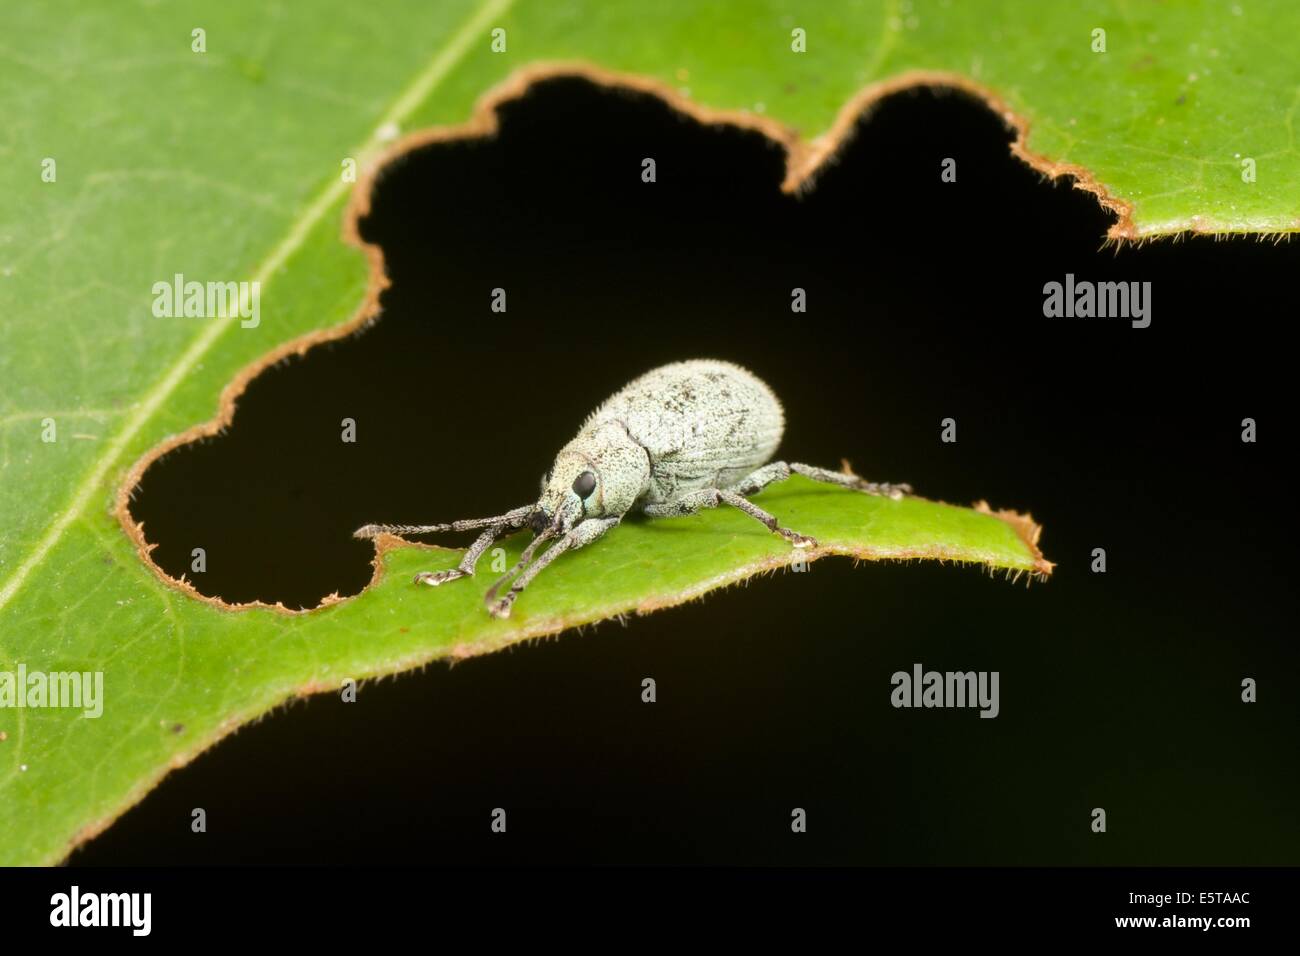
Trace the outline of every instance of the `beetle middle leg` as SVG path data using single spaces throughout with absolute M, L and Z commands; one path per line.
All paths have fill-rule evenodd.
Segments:
M 621 516 L 605 518 L 589 518 L 582 521 L 561 537 L 535 560 L 524 569 L 507 593 L 500 600 L 495 599 L 497 587 L 493 587 L 488 593 L 485 600 L 488 610 L 494 617 L 501 618 L 509 617 L 512 605 L 520 592 L 546 567 L 564 552 L 578 549 L 594 541 L 620 522 Z
M 732 506 L 763 523 L 769 530 L 786 538 L 796 548 L 815 547 L 817 542 L 811 537 L 781 526 L 777 518 L 748 500 L 740 492 L 713 488 L 690 492 L 669 503 L 645 505 L 642 512 L 651 517 L 667 517 L 694 514 L 705 508 L 712 508 L 724 503 Z

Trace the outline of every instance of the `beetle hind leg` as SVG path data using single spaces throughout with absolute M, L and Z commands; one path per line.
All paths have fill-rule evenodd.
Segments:
M 882 483 L 870 482 L 853 473 L 845 460 L 842 470 L 837 472 L 829 469 L 793 462 L 789 463 L 789 469 L 793 472 L 816 481 L 833 484 L 870 494 L 899 500 L 912 493 L 911 485 L 903 483 Z
M 737 483 L 735 490 L 742 495 L 748 496 L 756 494 L 768 485 L 788 479 L 792 473 L 801 475 L 810 479 L 896 500 L 912 493 L 911 485 L 900 483 L 896 484 L 869 482 L 852 472 L 846 461 L 843 465 L 843 470 L 837 471 L 797 462 L 776 461 L 763 466 Z
M 781 526 L 776 517 L 747 499 L 769 485 L 788 479 L 794 473 L 818 481 L 897 500 L 912 492 L 910 485 L 867 482 L 849 470 L 846 462 L 841 472 L 795 462 L 774 461 L 762 466 L 727 489 L 705 489 L 688 493 L 675 501 L 645 506 L 642 511 L 650 517 L 664 517 L 693 514 L 704 508 L 713 508 L 725 502 L 764 524 L 769 530 L 784 537 L 796 548 L 808 548 L 817 546 L 815 538 Z

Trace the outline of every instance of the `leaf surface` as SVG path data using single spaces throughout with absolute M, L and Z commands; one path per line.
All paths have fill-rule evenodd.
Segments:
M 792 177 L 809 176 L 871 96 L 912 82 L 944 80 L 984 94 L 1023 129 L 1020 153 L 1050 172 L 1075 171 L 1122 213 L 1116 234 L 1142 237 L 1186 229 L 1273 232 L 1297 229 L 1300 171 L 1292 127 L 1300 97 L 1292 38 L 1300 34 L 1300 7 L 1290 3 L 1102 2 L 1027 7 L 1020 2 L 685 3 L 385 0 L 278 5 L 121 2 L 106 6 L 54 0 L 7 9 L 0 53 L 0 443 L 0 671 L 103 671 L 107 704 L 98 720 L 55 709 L 0 709 L 0 863 L 54 862 L 137 800 L 169 769 L 293 694 L 400 669 L 440 656 L 488 650 L 523 636 L 677 600 L 788 559 L 785 545 L 742 516 L 723 511 L 671 522 L 623 525 L 598 547 L 556 563 L 505 624 L 482 616 L 481 579 L 431 592 L 410 586 L 410 572 L 455 562 L 453 552 L 387 549 L 380 581 L 358 597 L 307 614 L 221 609 L 165 584 L 144 564 L 113 512 L 133 467 L 161 443 L 227 411 L 249 367 L 307 334 L 346 327 L 371 292 L 366 255 L 338 234 L 352 187 L 339 173 L 347 159 L 370 171 L 398 132 L 468 123 L 481 96 L 544 64 L 585 64 L 607 79 L 638 78 L 714 117 L 763 125 L 790 147 Z M 920 501 L 888 503 L 795 481 L 759 500 L 834 551 L 872 557 L 940 557 L 1023 571 L 1043 569 L 1021 529 L 991 516 Z M 153 284 L 176 275 L 261 282 L 261 324 L 252 329 L 230 319 L 162 319 L 152 314 Z M 506 29 L 507 52 L 492 53 L 490 32 Z M 791 51 L 793 29 L 806 30 L 807 53 Z M 1096 28 L 1106 29 L 1107 52 L 1090 49 Z M 204 29 L 206 53 L 192 52 L 193 30 Z M 1256 181 L 1242 180 L 1244 158 L 1256 161 Z

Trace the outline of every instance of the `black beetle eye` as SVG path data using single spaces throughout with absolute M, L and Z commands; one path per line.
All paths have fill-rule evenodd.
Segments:
M 593 492 L 596 486 L 596 477 L 592 472 L 587 471 L 580 474 L 575 480 L 571 488 L 580 498 L 585 499 Z

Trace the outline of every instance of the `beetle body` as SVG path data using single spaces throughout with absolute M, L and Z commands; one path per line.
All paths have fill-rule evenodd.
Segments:
M 595 541 L 634 510 L 655 518 L 689 514 L 724 503 L 738 508 L 800 548 L 815 545 L 814 539 L 781 526 L 775 518 L 747 499 L 767 485 L 798 473 L 812 479 L 896 499 L 911 491 L 908 486 L 868 483 L 852 473 L 772 460 L 784 431 L 784 413 L 776 396 L 765 383 L 740 366 L 717 360 L 692 360 L 665 365 L 640 376 L 600 405 L 588 418 L 575 438 L 559 451 L 537 502 L 494 517 L 426 526 L 369 525 L 356 532 L 362 538 L 382 532 L 413 533 L 483 529 L 457 569 L 417 574 L 417 582 L 436 586 L 474 573 L 479 557 L 502 535 L 529 526 L 535 536 L 516 565 L 486 593 L 490 613 L 505 618 L 518 594 L 557 556 Z M 514 577 L 509 593 L 497 600 L 498 589 Z M 555 542 L 533 560 L 540 545 Z
M 595 517 L 624 514 L 639 506 L 672 503 L 686 493 L 707 488 L 729 488 L 772 458 L 781 440 L 785 420 L 779 400 L 767 385 L 742 367 L 722 361 L 700 360 L 669 364 L 640 376 L 593 411 L 576 437 L 559 452 L 538 507 L 547 514 L 564 513 L 563 503 L 577 476 L 588 470 L 597 477 L 596 494 L 586 502 L 585 515 Z

